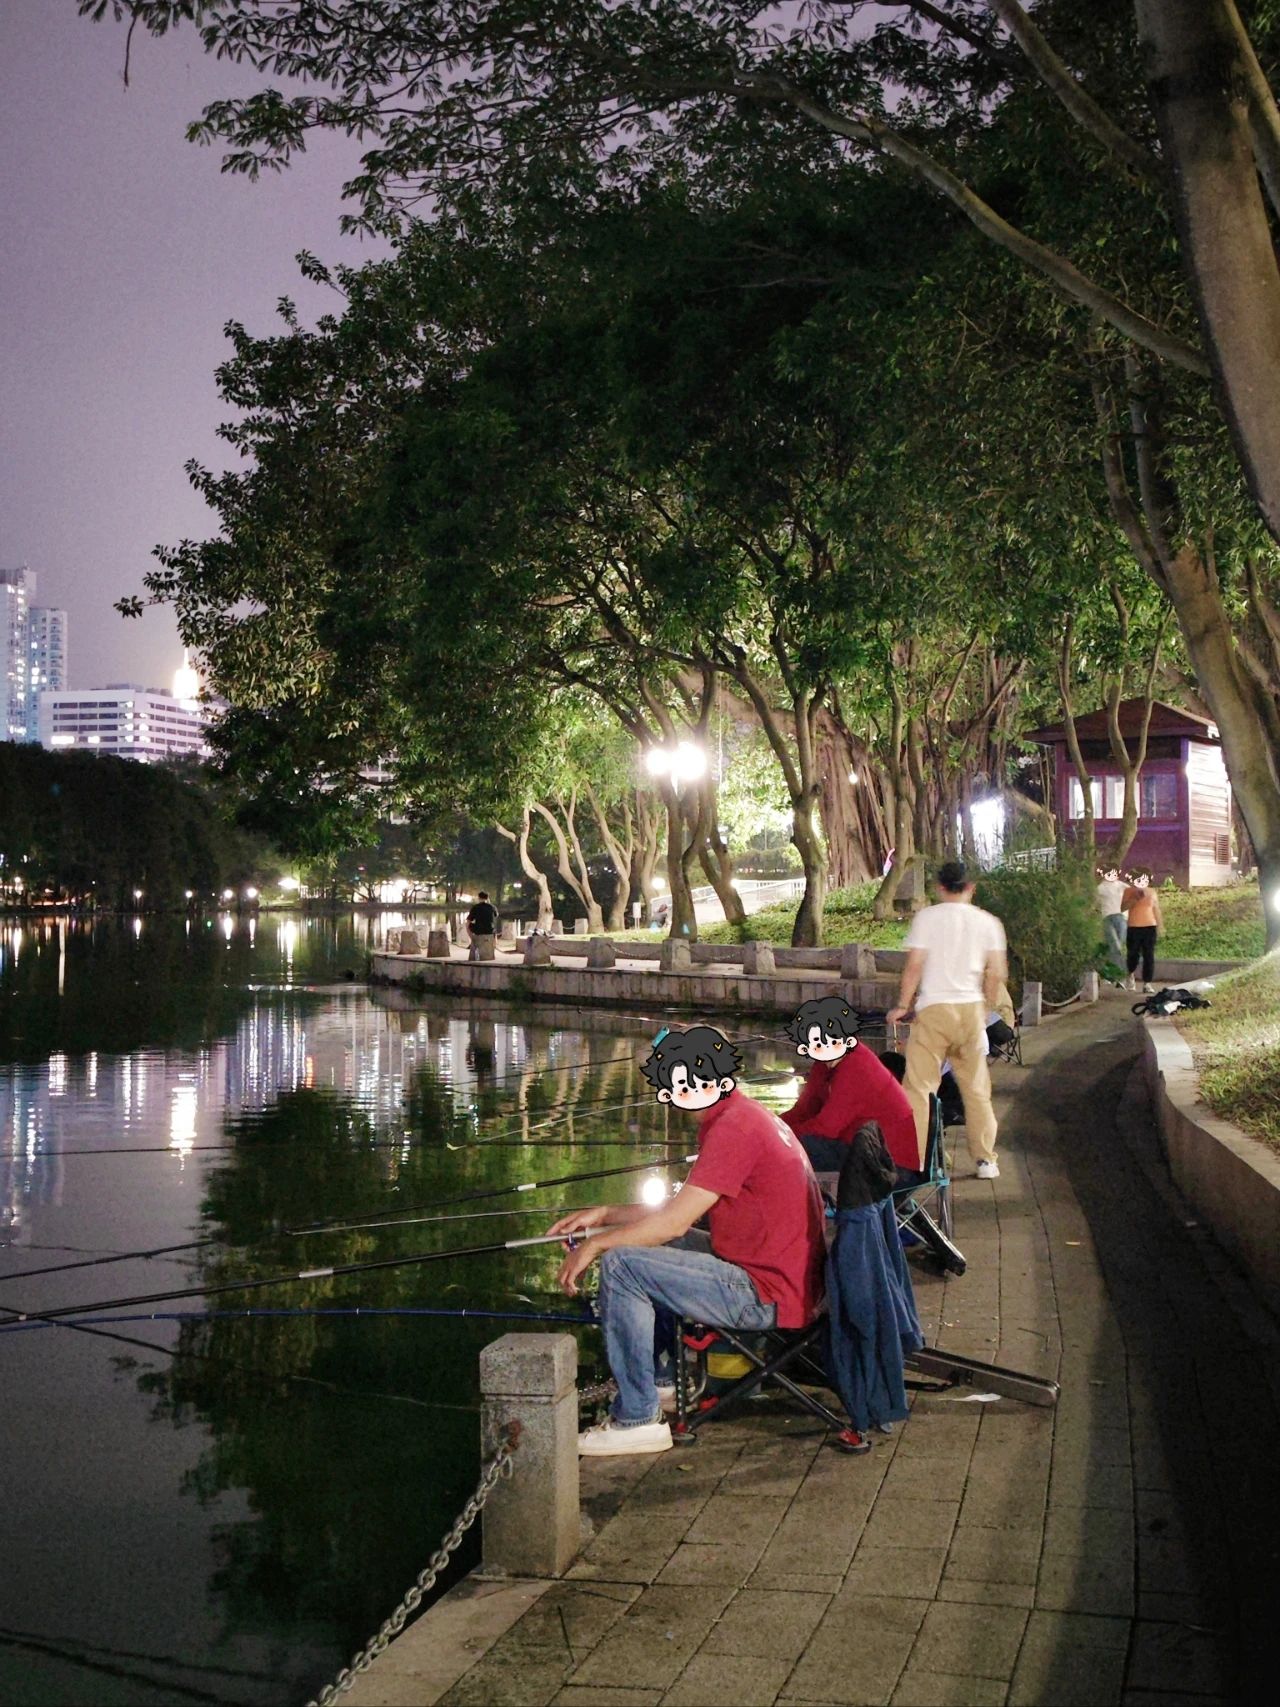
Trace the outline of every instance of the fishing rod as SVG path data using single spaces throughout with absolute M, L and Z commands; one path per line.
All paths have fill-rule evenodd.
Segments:
M 430 1318 L 531 1321 L 575 1325 L 594 1325 L 598 1319 L 590 1312 L 569 1313 L 494 1309 L 474 1307 L 437 1307 L 415 1306 L 391 1307 L 353 1306 L 349 1307 L 254 1309 L 215 1311 L 136 1312 L 123 1315 L 93 1315 L 59 1321 L 40 1319 L 0 1323 L 0 1335 L 31 1332 L 45 1329 L 153 1322 L 196 1322 L 312 1318 L 424 1317 Z
M 492 1138 L 479 1138 L 467 1145 L 452 1145 L 450 1140 L 443 1137 L 429 1140 L 409 1138 L 357 1141 L 358 1150 L 409 1150 L 438 1148 L 441 1144 L 454 1148 L 477 1148 L 489 1143 L 500 1145 L 509 1134 L 524 1131 L 538 1131 L 558 1123 L 577 1112 L 580 1107 L 592 1106 L 589 1101 L 560 1110 L 544 1120 L 539 1120 L 526 1127 L 520 1124 L 507 1127 Z M 180 1150 L 172 1144 L 123 1147 L 117 1146 L 89 1146 L 62 1148 L 47 1153 L 60 1157 L 90 1155 L 101 1156 L 122 1156 L 142 1154 L 173 1155 L 234 1152 L 243 1148 L 238 1142 L 224 1143 L 190 1144 Z M 609 1113 L 652 1104 L 648 1094 L 596 1108 L 582 1118 L 593 1120 Z M 303 1134 L 254 1147 L 256 1153 L 308 1141 Z M 561 1141 L 542 1141 L 519 1138 L 511 1141 L 535 1145 L 544 1143 L 551 1147 L 559 1147 Z
M 176 1289 L 44 1310 L 19 1310 L 0 1306 L 6 1320 L 14 1322 L 39 1321 L 56 1322 L 100 1311 L 116 1311 L 192 1297 L 210 1297 L 392 1268 L 407 1267 L 456 1258 L 498 1254 L 508 1251 L 557 1244 L 573 1247 L 583 1237 L 598 1229 L 590 1228 L 577 1235 L 547 1234 L 472 1246 L 323 1267 L 264 1277 Z
M 127 1260 L 143 1260 L 166 1256 L 170 1253 L 205 1248 L 214 1245 L 226 1245 L 230 1248 L 252 1249 L 252 1246 L 236 1246 L 216 1237 L 208 1237 L 201 1240 L 170 1246 L 126 1252 L 101 1253 L 88 1259 L 20 1270 L 0 1275 L 0 1284 L 8 1281 L 60 1273 L 97 1266 L 104 1266 Z M 445 1224 L 476 1219 L 498 1218 L 549 1214 L 545 1209 L 529 1207 L 512 1207 L 480 1211 L 424 1217 L 419 1224 L 433 1222 Z M 562 1214 L 593 1205 L 562 1206 Z
M 644 1171 L 681 1162 L 693 1163 L 697 1158 L 696 1152 L 662 1163 L 647 1162 L 497 1187 L 413 1206 L 397 1206 L 377 1213 L 375 1218 L 359 1223 L 322 1222 L 306 1227 L 285 1229 L 290 1236 L 305 1236 L 325 1232 L 342 1232 L 387 1226 L 417 1224 L 417 1211 L 447 1208 L 459 1204 L 486 1200 L 511 1193 L 535 1191 L 559 1185 Z M 411 1213 L 408 1219 L 403 1216 L 405 1209 Z

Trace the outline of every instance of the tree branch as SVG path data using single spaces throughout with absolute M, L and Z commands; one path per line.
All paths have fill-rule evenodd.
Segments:
M 1280 111 L 1239 13 L 1235 0 L 1224 0 L 1224 7 L 1231 27 L 1238 39 L 1244 69 L 1252 142 L 1256 163 L 1274 213 L 1280 214 Z

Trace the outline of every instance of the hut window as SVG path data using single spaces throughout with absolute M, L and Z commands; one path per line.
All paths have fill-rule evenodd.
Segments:
M 1140 778 L 1140 810 L 1142 818 L 1159 819 L 1173 819 L 1177 818 L 1177 775 L 1167 772 L 1149 774 L 1143 774 Z
M 1073 776 L 1069 782 L 1069 817 L 1074 820 L 1082 819 L 1085 815 L 1083 792 L 1078 778 Z M 1093 814 L 1095 818 L 1102 816 L 1102 784 L 1100 779 L 1095 778 L 1090 780 Z

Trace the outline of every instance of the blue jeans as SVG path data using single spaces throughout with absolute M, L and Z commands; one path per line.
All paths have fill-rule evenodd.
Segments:
M 1117 966 L 1124 966 L 1126 958 L 1127 916 L 1122 912 L 1104 916 L 1103 923 L 1105 937 L 1108 949 L 1112 952 L 1112 959 Z
M 619 1390 L 612 1411 L 613 1420 L 621 1426 L 635 1426 L 660 1421 L 661 1409 L 655 1379 L 655 1321 L 658 1310 L 707 1324 L 747 1330 L 769 1329 L 775 1325 L 776 1307 L 761 1301 L 746 1271 L 713 1255 L 707 1234 L 694 1231 L 659 1247 L 614 1247 L 601 1257 L 598 1308 L 610 1368 Z

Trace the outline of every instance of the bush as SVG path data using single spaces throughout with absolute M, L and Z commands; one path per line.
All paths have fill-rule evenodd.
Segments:
M 1101 928 L 1095 900 L 1095 881 L 1089 867 L 1080 861 L 1068 861 L 1055 870 L 1007 867 L 985 874 L 978 882 L 975 902 L 1001 919 L 1008 936 L 1011 989 L 1016 1003 L 1021 1000 L 1021 986 L 1026 977 L 1042 982 L 1047 999 L 1063 1002 L 1079 989 L 1083 973 L 1100 958 Z

